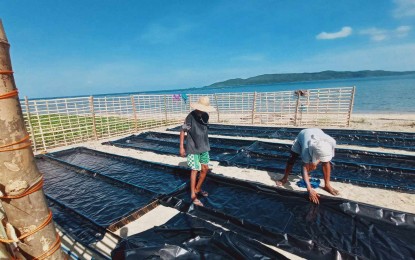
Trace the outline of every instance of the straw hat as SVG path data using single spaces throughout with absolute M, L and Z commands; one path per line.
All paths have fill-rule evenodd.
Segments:
M 201 96 L 203 97 L 200 97 L 197 103 L 191 103 L 190 106 L 194 109 L 205 112 L 212 112 L 216 110 L 214 107 L 210 106 L 210 102 L 209 97 L 205 96 Z
M 333 156 L 333 149 L 332 145 L 328 142 L 324 140 L 316 140 L 310 143 L 309 149 L 311 149 L 312 159 L 313 163 L 319 160 L 322 162 L 330 162 Z

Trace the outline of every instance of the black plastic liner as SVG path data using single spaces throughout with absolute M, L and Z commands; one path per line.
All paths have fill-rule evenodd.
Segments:
M 336 149 L 336 155 L 333 159 L 333 163 L 332 180 L 354 183 L 359 185 L 385 188 L 410 192 L 415 192 L 415 156 L 372 152 L 344 149 Z M 283 173 L 289 156 L 291 145 L 276 143 L 269 143 L 260 141 L 238 140 L 233 139 L 209 138 L 211 145 L 210 155 L 212 160 L 218 161 L 223 165 L 233 165 L 235 166 L 259 169 Z M 167 154 L 178 154 L 179 143 L 179 139 L 177 135 L 171 134 L 149 132 L 144 134 L 130 136 L 119 140 L 105 143 L 104 144 L 112 145 Z M 321 178 L 323 174 L 320 167 L 312 175 Z M 294 173 L 300 173 L 301 162 L 298 162 L 294 168 Z
M 53 200 L 51 197 L 47 196 L 48 198 L 48 207 L 52 210 L 53 216 L 53 220 L 66 231 L 70 233 L 76 240 L 85 245 L 90 245 L 99 241 L 103 238 L 106 232 L 106 229 L 93 223 L 86 218 L 76 213 L 62 205 Z
M 105 145 L 112 145 L 120 147 L 129 148 L 140 150 L 156 152 L 162 154 L 174 154 L 179 155 L 179 140 L 177 135 L 173 135 L 156 133 L 151 132 L 138 135 L 134 135 L 114 141 L 106 142 L 102 143 Z M 212 142 L 211 146 L 211 150 L 209 153 L 211 160 L 220 161 L 218 162 L 225 161 L 232 159 L 239 151 L 240 147 L 238 147 L 234 144 L 227 147 L 225 142 L 222 144 L 218 143 L 216 147 Z M 252 144 L 252 142 L 247 142 L 247 145 Z M 163 141 L 163 136 L 167 138 Z M 176 140 L 169 139 L 174 138 L 175 136 Z
M 102 259 L 110 259 L 110 257 L 104 255 L 91 246 L 101 240 L 102 240 L 106 232 L 107 232 L 105 228 L 98 226 L 88 219 L 67 208 L 51 198 L 52 197 L 47 196 L 48 207 L 52 211 L 53 215 L 53 221 L 60 226 L 64 230 L 60 230 L 64 235 L 68 234 L 79 243 L 80 243 L 86 248 L 93 252 Z M 69 250 L 70 255 L 75 255 L 76 258 L 78 254 L 71 253 Z
M 413 241 L 415 215 L 381 208 L 342 199 L 321 196 L 321 204 L 317 206 L 309 202 L 305 193 L 279 189 L 255 183 L 237 180 L 209 174 L 203 187 L 210 195 L 202 200 L 206 207 L 193 210 L 190 214 L 212 221 L 242 235 L 260 240 L 309 259 L 333 258 L 338 257 L 347 258 L 354 257 L 374 259 L 407 259 L 415 254 L 415 245 Z M 142 197 L 128 183 L 124 186 L 98 174 L 95 178 L 93 172 L 47 158 L 42 156 L 37 162 L 46 179 L 45 192 L 65 207 L 75 211 L 80 215 L 90 219 L 99 226 L 103 226 L 125 212 L 123 202 L 133 203 L 137 197 Z M 130 173 L 135 173 L 133 169 L 137 165 L 150 163 L 131 158 L 106 154 L 85 149 L 73 149 L 55 154 L 63 157 L 80 150 L 85 154 L 99 154 L 103 157 L 113 159 L 112 164 L 119 162 L 129 162 L 125 170 Z M 173 197 L 162 199 L 168 204 L 188 211 L 186 204 L 190 204 L 188 189 L 176 188 Z M 154 163 L 154 168 L 162 168 L 167 172 L 182 176 L 177 178 L 188 179 L 189 173 L 181 167 Z M 116 201 L 117 206 L 111 208 L 111 213 L 105 210 Z M 166 178 L 172 175 L 165 173 Z M 90 161 L 95 157 L 88 157 Z M 90 207 L 85 209 L 85 204 Z
M 188 180 L 184 175 L 177 174 L 186 169 L 174 168 L 168 168 L 164 165 L 150 162 L 135 160 L 135 159 L 97 151 L 81 147 L 48 154 L 49 157 L 79 167 L 120 181 L 148 191 L 157 194 L 168 194 L 185 185 Z
M 322 129 L 324 130 L 324 132 L 336 139 L 337 144 L 342 144 L 363 146 L 372 147 L 379 147 L 415 151 L 415 133 L 403 132 L 370 131 L 360 130 Z M 263 127 L 231 125 L 209 124 L 209 134 L 229 136 L 254 137 L 261 138 L 270 138 L 294 140 L 295 138 L 302 129 L 298 128 Z M 181 126 L 167 130 L 174 131 L 180 131 Z
M 167 259 L 253 259 L 287 259 L 287 258 L 254 240 L 237 234 L 230 231 L 226 231 L 203 220 L 181 212 L 163 225 L 129 237 L 122 241 L 112 253 L 112 259 L 152 259 L 156 258 Z
M 414 256 L 415 252 L 414 236 L 415 230 L 415 215 L 376 207 L 343 199 L 321 196 L 320 205 L 316 205 L 307 201 L 307 194 L 291 191 L 272 188 L 264 185 L 222 177 L 217 175 L 209 174 L 203 188 L 210 193 L 208 198 L 200 198 L 205 207 L 196 207 L 190 213 L 201 218 L 207 219 L 236 232 L 279 247 L 295 254 L 309 259 L 336 258 L 340 255 L 344 258 L 354 257 L 372 259 L 408 259 Z M 187 191 L 176 194 L 177 199 L 171 198 L 166 200 L 166 204 L 187 212 L 190 202 L 190 195 Z
M 111 223 L 115 222 L 150 203 L 155 199 L 156 195 L 145 190 L 126 188 L 122 184 L 113 182 L 93 175 L 86 170 L 66 165 L 50 159 L 44 156 L 36 157 L 37 165 L 40 171 L 44 173 L 45 184 L 44 185 L 44 191 L 50 198 L 80 215 L 90 220 L 99 227 L 108 227 Z

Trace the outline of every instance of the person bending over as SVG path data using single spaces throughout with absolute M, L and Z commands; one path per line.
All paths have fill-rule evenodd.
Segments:
M 319 195 L 312 188 L 310 184 L 310 178 L 309 173 L 317 168 L 321 161 L 325 185 L 323 189 L 334 195 L 339 195 L 338 191 L 332 187 L 330 182 L 331 168 L 330 162 L 334 155 L 334 150 L 337 142 L 331 137 L 323 132 L 321 129 L 315 128 L 310 128 L 308 129 L 303 129 L 297 136 L 291 148 L 291 155 L 287 162 L 284 175 L 282 179 L 276 182 L 277 186 L 282 186 L 288 181 L 288 177 L 291 172 L 295 162 L 299 156 L 302 160 L 302 175 L 307 187 L 307 191 L 309 192 L 309 199 L 314 203 L 319 204 Z
M 208 137 L 208 123 L 209 117 L 208 112 L 216 111 L 210 104 L 209 98 L 205 96 L 202 96 L 197 103 L 191 103 L 190 106 L 194 109 L 186 118 L 180 133 L 180 156 L 185 157 L 187 156 L 187 163 L 191 170 L 190 188 L 191 190 L 191 198 L 194 204 L 199 206 L 203 206 L 202 202 L 197 197 L 198 195 L 206 197 L 208 193 L 202 190 L 202 185 L 206 177 L 208 171 L 209 155 L 210 147 Z M 196 184 L 197 174 L 200 170 L 199 178 Z M 187 140 L 184 145 L 185 138 Z M 185 132 L 188 135 L 185 137 Z

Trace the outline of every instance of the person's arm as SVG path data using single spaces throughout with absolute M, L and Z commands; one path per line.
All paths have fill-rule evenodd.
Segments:
M 309 194 L 309 200 L 314 203 L 317 204 L 319 204 L 319 199 L 320 195 L 312 188 L 310 183 L 309 172 L 307 168 L 307 164 L 303 164 L 302 171 L 303 175 L 303 179 L 306 184 L 307 190 Z
M 187 123 L 187 117 L 181 129 L 180 134 L 180 150 L 179 152 L 181 157 L 185 157 L 186 156 L 186 152 L 184 146 L 185 132 L 189 130 L 188 127 L 189 127 Z
M 181 157 L 185 157 L 186 156 L 185 147 L 184 149 L 184 144 L 185 132 L 183 128 L 180 132 L 180 155 Z

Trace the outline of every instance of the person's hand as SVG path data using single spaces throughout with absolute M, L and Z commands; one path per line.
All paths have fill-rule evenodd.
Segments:
M 184 148 L 180 148 L 180 156 L 182 157 L 186 157 L 186 153 Z
M 313 189 L 311 189 L 307 192 L 309 192 L 309 200 L 314 203 L 317 204 L 319 204 L 319 199 L 320 195 Z

